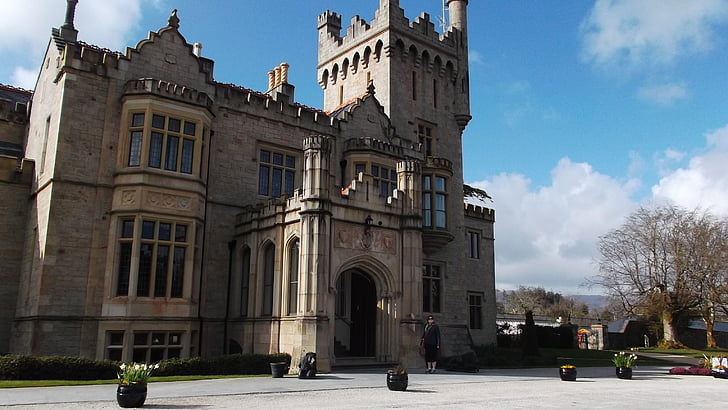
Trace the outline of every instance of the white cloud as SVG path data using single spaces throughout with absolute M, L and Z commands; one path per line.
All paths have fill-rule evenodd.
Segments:
M 685 84 L 668 83 L 670 84 L 666 84 L 651 86 L 645 86 L 638 89 L 638 97 L 643 100 L 654 103 L 659 105 L 668 106 L 672 105 L 676 101 L 687 97 L 689 93 Z
M 552 181 L 550 186 L 533 188 L 529 180 L 518 174 L 501 174 L 487 181 L 477 182 L 472 185 L 485 189 L 494 197 L 496 212 L 496 245 L 497 287 L 510 289 L 520 285 L 539 286 L 567 293 L 584 291 L 578 287 L 585 282 L 585 278 L 596 273 L 596 268 L 593 262 L 597 252 L 595 246 L 599 236 L 620 224 L 625 216 L 634 208 L 634 204 L 629 198 L 634 182 L 623 184 L 610 177 L 594 171 L 589 164 L 573 162 L 567 158 L 563 158 L 552 171 Z
M 687 166 L 673 170 L 659 181 L 651 190 L 656 199 L 666 199 L 680 206 L 691 209 L 699 207 L 724 216 L 728 215 L 728 173 L 725 165 L 728 161 L 728 125 L 718 130 L 706 135 L 706 152 L 691 158 Z
M 714 39 L 713 26 L 728 21 L 728 2 L 721 0 L 597 0 L 591 12 L 582 23 L 581 30 L 583 37 L 583 57 L 587 62 L 600 66 L 617 66 L 630 68 L 669 64 L 681 56 L 704 52 L 712 48 Z
M 32 5 L 26 0 L 1 0 L 0 5 L 0 52 L 4 57 L 4 64 L 10 65 L 14 81 L 20 81 L 24 83 L 15 85 L 33 88 L 42 57 L 49 42 L 52 27 L 59 27 L 64 24 L 66 2 L 59 0 L 32 0 Z M 125 45 L 125 38 L 135 27 L 141 16 L 141 0 L 90 0 L 77 2 L 74 25 L 79 32 L 78 39 L 106 48 L 121 51 Z M 32 86 L 26 82 L 29 77 L 33 77 Z M 27 67 L 35 66 L 32 76 Z
M 38 69 L 28 69 L 21 67 L 16 67 L 13 73 L 12 78 L 12 85 L 28 90 L 33 90 L 35 87 L 38 75 Z
M 630 179 L 623 181 L 596 171 L 587 163 L 576 163 L 564 157 L 552 170 L 550 186 L 533 187 L 530 180 L 519 174 L 500 174 L 488 180 L 468 184 L 487 191 L 493 198 L 493 203 L 483 205 L 496 208 L 496 286 L 500 289 L 514 289 L 520 286 L 539 286 L 565 294 L 604 291 L 600 289 L 587 290 L 579 287 L 587 278 L 599 272 L 595 262 L 599 257 L 597 244 L 600 237 L 623 223 L 626 216 L 640 205 L 671 203 L 688 209 L 701 208 L 723 217 L 728 216 L 728 173 L 725 166 L 728 161 L 728 125 L 706 135 L 706 145 L 700 154 L 691 156 L 675 149 L 667 148 L 654 156 L 655 163 L 649 164 L 637 152 L 629 152 L 631 162 L 627 170 Z M 640 175 L 647 172 L 648 164 L 665 176 L 651 188 L 652 195 L 638 200 L 634 199 L 641 185 Z

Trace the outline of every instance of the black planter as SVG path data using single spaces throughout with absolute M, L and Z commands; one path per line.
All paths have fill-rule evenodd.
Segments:
M 287 363 L 285 362 L 278 362 L 274 363 L 270 363 L 271 373 L 273 378 L 282 378 L 286 371 Z
M 559 373 L 561 380 L 566 381 L 575 381 L 577 376 L 577 369 L 575 368 L 559 368 Z
M 119 384 L 117 388 L 117 402 L 120 407 L 127 408 L 137 408 L 143 406 L 147 395 L 147 383 L 136 383 L 134 384 Z
M 616 376 L 621 379 L 632 379 L 632 368 L 630 367 L 615 367 Z
M 405 391 L 408 385 L 408 374 L 391 374 L 387 373 L 387 386 L 390 390 L 399 391 Z

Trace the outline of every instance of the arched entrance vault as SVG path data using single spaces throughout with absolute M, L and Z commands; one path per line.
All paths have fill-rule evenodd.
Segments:
M 369 256 L 361 256 L 350 260 L 342 264 L 334 277 L 332 287 L 335 291 L 334 304 L 329 311 L 333 313 L 332 342 L 335 357 L 368 357 L 381 362 L 397 361 L 397 345 L 396 304 L 394 298 L 396 292 L 392 272 L 381 262 Z

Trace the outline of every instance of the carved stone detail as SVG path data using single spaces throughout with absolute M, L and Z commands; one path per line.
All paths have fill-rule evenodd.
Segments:
M 136 203 L 136 191 L 132 190 L 127 190 L 122 192 L 121 197 L 121 201 L 122 205 L 132 205 Z
M 159 192 L 148 192 L 146 197 L 147 201 L 147 204 L 157 207 L 162 208 L 182 210 L 189 211 L 191 206 L 191 199 L 188 197 L 175 195 Z
M 381 229 L 370 227 L 365 228 L 361 227 L 338 227 L 335 232 L 335 237 L 334 246 L 340 248 L 359 250 L 368 250 L 373 252 L 384 253 L 394 255 L 397 253 L 395 245 L 396 239 L 395 233 Z

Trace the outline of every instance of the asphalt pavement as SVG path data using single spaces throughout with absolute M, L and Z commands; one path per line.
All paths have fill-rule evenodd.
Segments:
M 383 408 L 471 408 L 476 409 L 575 408 L 608 409 L 625 407 L 645 409 L 703 409 L 724 407 L 728 380 L 709 376 L 669 375 L 670 367 L 636 366 L 631 380 L 617 379 L 614 367 L 596 367 L 578 368 L 577 380 L 573 382 L 561 381 L 556 368 L 518 369 L 484 369 L 476 373 L 439 371 L 434 374 L 426 374 L 423 369 L 410 371 L 408 389 L 403 392 L 391 391 L 386 388 L 386 369 L 356 369 L 319 374 L 314 379 L 300 379 L 291 374 L 282 378 L 262 377 L 150 383 L 145 408 L 160 409 L 184 409 L 295 408 L 318 409 Z M 77 386 L 0 389 L 0 406 L 27 409 L 59 408 L 78 409 L 118 409 L 115 397 L 116 385 Z

